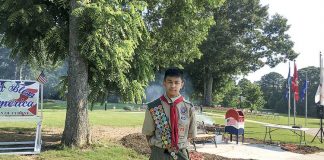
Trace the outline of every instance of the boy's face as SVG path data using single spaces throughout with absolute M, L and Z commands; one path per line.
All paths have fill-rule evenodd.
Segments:
M 180 77 L 173 77 L 167 76 L 164 81 L 163 84 L 165 88 L 167 96 L 170 98 L 176 97 L 176 96 L 180 95 L 180 89 L 183 87 L 184 83 Z

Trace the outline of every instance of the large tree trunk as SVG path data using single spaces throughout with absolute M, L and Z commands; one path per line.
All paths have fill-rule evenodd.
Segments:
M 213 78 L 211 74 L 209 73 L 207 73 L 207 77 L 205 78 L 204 85 L 204 105 L 207 106 L 211 106 L 212 104 L 212 92 Z
M 76 17 L 72 16 L 71 12 L 77 7 L 76 0 L 71 0 L 70 4 L 71 8 L 69 19 L 69 55 L 68 82 L 67 108 L 66 116 L 65 125 L 61 143 L 70 146 L 75 146 L 79 147 L 90 144 L 91 142 L 89 123 L 88 116 L 87 100 L 88 96 L 88 65 L 86 61 L 80 54 L 78 47 L 78 38 L 77 25 Z

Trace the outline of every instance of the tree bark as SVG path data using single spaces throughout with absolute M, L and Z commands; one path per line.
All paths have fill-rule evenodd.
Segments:
M 207 73 L 207 77 L 205 78 L 204 85 L 204 101 L 205 99 L 204 104 L 206 106 L 211 106 L 212 104 L 212 92 L 213 78 L 211 74 L 209 73 Z
M 69 56 L 68 63 L 69 61 L 68 74 L 68 83 L 67 106 L 67 110 L 66 115 L 65 126 L 61 142 L 65 145 L 70 146 L 82 147 L 91 143 L 90 129 L 88 115 L 88 107 L 87 109 L 88 101 L 87 102 L 88 94 L 88 65 L 86 60 L 82 56 L 78 48 L 78 44 L 77 19 L 72 14 L 72 12 L 77 6 L 76 0 L 71 0 L 70 3 L 71 11 L 70 9 L 69 24 Z

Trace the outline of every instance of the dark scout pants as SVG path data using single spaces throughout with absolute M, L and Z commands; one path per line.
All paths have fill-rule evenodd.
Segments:
M 150 160 L 173 160 L 172 156 L 171 155 L 167 150 L 154 146 L 152 148 L 151 146 L 151 151 Z M 189 153 L 187 149 L 180 149 L 178 153 L 176 154 L 178 158 L 177 160 L 189 160 Z

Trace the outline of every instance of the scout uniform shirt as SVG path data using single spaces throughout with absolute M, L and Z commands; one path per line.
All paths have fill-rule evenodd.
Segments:
M 168 104 L 172 103 L 177 99 L 181 96 L 179 96 L 174 98 L 168 98 L 165 93 L 163 96 L 167 99 L 169 103 L 163 102 L 160 98 L 148 104 L 148 109 L 146 110 L 145 117 L 142 130 L 142 133 L 147 136 L 152 136 L 149 140 L 149 145 L 151 146 L 155 146 L 161 148 L 165 148 L 165 146 L 163 145 L 161 133 L 160 131 L 162 126 L 160 125 L 153 119 L 152 114 L 149 110 L 150 106 L 152 106 L 156 109 L 157 108 L 161 108 L 156 110 L 156 112 L 164 112 L 167 118 L 167 120 L 169 124 L 169 126 L 171 126 L 170 117 L 170 105 Z M 178 144 L 179 149 L 182 149 L 187 148 L 188 144 L 188 138 L 195 138 L 197 132 L 195 114 L 193 105 L 189 102 L 185 100 L 184 100 L 176 105 L 178 114 L 178 133 L 179 137 Z M 162 105 L 163 106 L 159 107 L 158 106 L 158 105 Z

